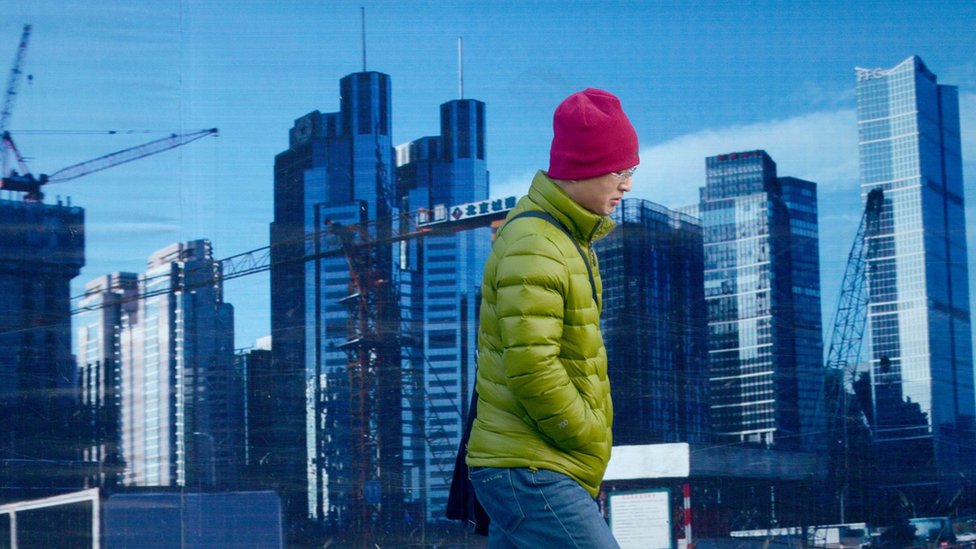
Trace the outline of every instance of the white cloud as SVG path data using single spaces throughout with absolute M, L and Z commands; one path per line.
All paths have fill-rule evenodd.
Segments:
M 766 121 L 748 125 L 705 130 L 680 136 L 666 142 L 641 149 L 641 165 L 635 176 L 633 197 L 642 198 L 673 208 L 697 202 L 699 188 L 705 184 L 705 157 L 724 153 L 760 149 L 766 150 L 777 163 L 779 175 L 797 177 L 817 182 L 821 193 L 847 189 L 857 197 L 857 132 L 855 112 L 851 109 L 835 111 L 823 111 L 782 120 Z M 534 169 L 516 177 L 491 184 L 492 196 L 498 197 L 524 194 L 534 174 Z
M 698 202 L 698 189 L 705 184 L 705 157 L 724 153 L 763 149 L 776 161 L 779 175 L 799 177 L 817 183 L 818 191 L 824 321 L 831 322 L 841 279 L 852 241 L 861 217 L 856 116 L 854 109 L 820 111 L 786 119 L 759 122 L 754 124 L 704 130 L 680 136 L 663 143 L 648 146 L 641 150 L 641 166 L 635 176 L 633 197 L 647 199 L 672 209 Z M 976 257 L 976 148 L 976 93 L 960 93 L 960 108 L 970 257 Z M 492 196 L 498 197 L 525 194 L 535 170 L 492 185 Z M 976 288 L 976 268 L 970 267 L 971 283 Z
M 782 120 L 769 121 L 748 125 L 706 130 L 681 136 L 664 143 L 643 149 L 641 153 L 641 166 L 636 176 L 634 196 L 648 199 L 673 208 L 687 205 L 698 201 L 698 189 L 705 184 L 705 157 L 719 154 L 760 149 L 767 151 L 777 164 L 779 175 L 798 177 L 816 182 L 821 193 L 844 190 L 856 193 L 858 176 L 857 167 L 857 131 L 854 110 L 819 112 Z
M 705 184 L 705 157 L 724 153 L 763 149 L 776 161 L 779 175 L 797 177 L 817 182 L 821 208 L 821 225 L 832 216 L 847 223 L 859 219 L 860 210 L 856 114 L 853 109 L 816 112 L 781 120 L 762 121 L 754 124 L 702 130 L 643 148 L 641 152 L 641 166 L 635 176 L 633 197 L 647 199 L 674 209 L 698 202 L 698 189 Z M 967 186 L 967 204 L 971 212 L 976 201 L 976 93 L 961 93 L 960 100 L 963 157 Z M 527 170 L 524 174 L 491 184 L 492 197 L 520 196 L 525 193 L 535 171 Z M 968 227 L 971 235 L 976 235 L 976 218 L 970 217 Z
M 520 197 L 527 193 L 530 183 L 538 170 L 528 170 L 521 175 L 510 178 L 500 182 L 492 181 L 490 187 L 490 195 L 494 198 L 499 198 L 511 196 L 515 196 Z

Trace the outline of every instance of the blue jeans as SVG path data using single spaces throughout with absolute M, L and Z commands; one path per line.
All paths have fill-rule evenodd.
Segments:
M 590 549 L 620 549 L 596 502 L 578 482 L 563 474 L 543 469 L 535 471 L 525 468 L 475 468 L 470 469 L 469 476 L 478 499 L 491 519 L 488 543 L 489 549 L 518 548 L 539 549 L 551 547 Z

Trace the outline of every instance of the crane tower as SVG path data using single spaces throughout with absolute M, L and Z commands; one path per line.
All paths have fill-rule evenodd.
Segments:
M 876 240 L 872 237 L 878 233 L 880 215 L 884 202 L 884 195 L 881 188 L 875 188 L 868 193 L 863 214 L 848 257 L 832 328 L 825 366 L 824 384 L 819 405 L 823 407 L 824 431 L 827 435 L 827 454 L 829 458 L 828 484 L 836 488 L 834 495 L 841 523 L 847 522 L 847 502 L 854 478 L 850 450 L 853 436 L 857 433 L 869 432 L 869 425 L 857 400 L 852 398 L 861 360 L 861 352 L 867 320 L 869 298 L 868 281 L 869 258 Z

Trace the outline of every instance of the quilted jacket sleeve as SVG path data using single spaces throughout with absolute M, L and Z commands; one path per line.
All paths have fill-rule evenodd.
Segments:
M 509 246 L 496 271 L 497 311 L 507 385 L 541 433 L 559 448 L 569 451 L 606 439 L 607 427 L 603 413 L 592 408 L 577 388 L 560 356 L 566 298 L 570 289 L 570 271 L 566 257 L 552 238 L 563 238 L 562 234 L 538 233 L 524 234 Z

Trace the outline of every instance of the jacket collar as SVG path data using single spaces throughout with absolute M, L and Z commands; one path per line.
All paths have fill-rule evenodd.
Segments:
M 576 202 L 540 169 L 533 180 L 528 193 L 528 198 L 542 209 L 552 215 L 567 227 L 574 236 L 582 242 L 587 243 L 601 239 L 609 233 L 615 226 L 615 222 L 608 216 L 602 216 L 585 209 Z

